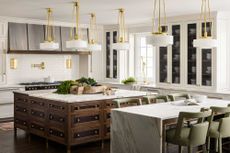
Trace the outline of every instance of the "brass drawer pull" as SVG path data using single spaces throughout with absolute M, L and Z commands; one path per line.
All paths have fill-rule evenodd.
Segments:
M 77 122 L 80 122 L 80 119 L 78 117 Z
M 96 121 L 98 118 L 98 116 L 95 116 Z

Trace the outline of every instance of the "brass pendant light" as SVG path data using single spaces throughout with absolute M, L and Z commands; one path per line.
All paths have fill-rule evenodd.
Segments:
M 40 43 L 40 49 L 43 50 L 55 50 L 59 48 L 59 44 L 54 42 L 54 31 L 53 22 L 52 17 L 53 19 L 52 14 L 53 12 L 51 8 L 48 8 L 47 11 L 47 15 L 48 15 L 47 19 L 47 23 L 45 31 L 45 41 L 42 43 Z

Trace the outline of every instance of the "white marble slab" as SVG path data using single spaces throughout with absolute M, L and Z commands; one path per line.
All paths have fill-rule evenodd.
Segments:
M 163 121 L 169 119 L 177 118 L 180 112 L 199 112 L 202 107 L 208 108 L 212 106 L 225 107 L 230 103 L 230 101 L 211 99 L 207 99 L 206 101 L 196 106 L 189 106 L 184 103 L 184 101 L 170 102 L 166 103 L 154 104 L 139 106 L 126 107 L 126 108 L 113 109 L 111 115 L 112 120 L 111 133 L 111 152 L 114 153 L 162 153 L 163 149 L 162 148 L 163 142 L 162 144 L 163 132 Z
M 115 95 L 111 95 L 109 96 L 101 94 L 92 94 L 74 95 L 70 94 L 66 95 L 63 95 L 54 93 L 55 90 L 42 90 L 40 91 L 30 91 L 18 92 L 21 93 L 27 94 L 30 96 L 47 99 L 52 100 L 65 102 L 69 103 L 80 102 L 89 101 L 93 101 L 105 99 L 105 100 L 110 99 L 122 98 L 135 97 L 144 96 L 148 93 L 144 92 L 127 90 L 117 90 L 115 93 Z

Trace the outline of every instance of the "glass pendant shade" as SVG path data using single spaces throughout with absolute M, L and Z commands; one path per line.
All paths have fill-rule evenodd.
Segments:
M 147 44 L 148 44 L 159 47 L 165 47 L 169 46 L 173 44 L 173 36 L 168 34 L 167 31 L 162 31 L 161 18 L 161 10 L 163 10 L 164 18 L 164 23 L 166 26 L 166 15 L 165 4 L 165 0 L 154 0 L 153 13 L 153 19 L 152 34 L 151 36 L 147 36 Z M 158 7 L 158 24 L 157 27 L 155 23 L 156 17 L 157 5 Z M 163 2 L 163 9 L 161 8 L 162 6 L 161 2 L 162 4 Z M 156 31 L 154 30 L 157 29 Z M 158 2 L 158 6 L 157 4 Z
M 66 41 L 66 48 L 73 50 L 80 50 L 84 51 L 88 46 L 87 41 L 81 39 L 79 35 L 79 1 L 77 0 L 78 1 L 74 2 L 73 13 L 73 17 L 74 15 L 76 19 L 76 23 L 75 27 L 72 27 L 70 34 L 71 32 L 71 39 L 68 41 Z M 72 33 L 74 28 L 75 28 L 75 30 L 74 37 Z
M 91 13 L 90 15 L 91 17 L 90 16 L 90 21 L 89 36 L 89 41 L 90 39 L 88 46 L 88 50 L 91 51 L 101 51 L 102 49 L 101 43 L 100 45 L 98 42 L 98 37 L 96 19 L 96 15 L 93 13 Z
M 118 50 L 121 51 L 126 51 L 130 49 L 130 47 L 129 42 L 125 40 L 126 31 L 125 28 L 125 24 L 124 9 L 120 8 L 122 9 L 119 9 L 119 18 L 118 16 L 119 31 L 118 42 L 112 44 L 112 49 Z
M 195 39 L 193 42 L 193 46 L 199 48 L 206 49 L 210 49 L 214 48 L 218 46 L 218 43 L 216 39 L 208 38 L 202 38 L 198 39 Z
M 161 47 L 165 47 L 169 46 L 173 44 L 173 36 L 165 34 L 152 34 L 152 36 L 148 36 L 147 39 L 147 44 L 150 44 L 154 46 Z
M 40 43 L 40 49 L 43 50 L 55 50 L 59 49 L 59 44 L 55 42 L 54 41 L 54 36 L 53 27 L 51 22 L 53 21 L 51 21 L 52 15 L 52 9 L 50 8 L 47 9 L 48 17 L 48 23 L 46 27 L 45 36 L 45 41 L 42 43 Z
M 210 10 L 210 5 L 209 0 L 200 0 L 202 1 L 201 8 L 201 18 L 203 18 L 204 28 L 204 32 L 203 29 L 202 24 L 201 22 L 200 28 L 201 34 L 200 38 L 193 40 L 193 46 L 197 48 L 204 49 L 210 49 L 218 47 L 218 43 L 217 40 L 212 38 L 212 25 L 212 21 L 209 25 L 211 26 L 209 29 L 210 29 L 209 33 L 207 29 L 207 24 L 210 20 L 211 21 Z M 207 34 L 210 33 L 209 35 Z

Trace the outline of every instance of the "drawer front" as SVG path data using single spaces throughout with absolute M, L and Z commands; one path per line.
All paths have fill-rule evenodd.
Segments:
M 109 109 L 116 108 L 115 104 L 111 101 L 106 101 L 106 109 Z
M 37 108 L 35 107 L 44 108 L 46 107 L 46 103 L 45 100 L 40 99 L 36 98 L 30 98 L 29 101 L 32 109 L 33 107 Z
M 101 122 L 102 116 L 100 112 L 96 111 L 97 112 L 91 112 L 78 114 L 76 115 L 72 115 L 71 119 L 72 121 L 72 127 L 81 126 L 83 126 L 87 124 L 100 124 Z
M 25 106 L 19 105 L 15 105 L 14 112 L 15 110 L 15 114 L 28 115 L 29 113 L 29 109 Z
M 63 131 L 65 130 L 58 129 L 54 127 L 49 127 L 48 130 L 48 138 L 57 142 L 64 143 L 65 143 L 66 138 L 67 136 L 65 132 Z
M 67 116 L 61 115 L 63 114 L 58 114 L 53 112 L 49 112 L 48 115 L 48 120 L 49 124 L 52 124 L 58 126 L 59 128 L 63 128 L 64 130 L 64 128 L 67 124 L 66 125 L 67 121 Z
M 46 117 L 45 110 L 41 110 L 32 108 L 30 111 L 31 118 L 37 120 L 45 122 Z
M 90 102 L 86 103 L 83 103 L 75 105 L 71 107 L 71 112 L 73 113 L 77 113 L 79 112 L 90 111 L 88 112 L 93 111 L 99 111 L 101 107 L 101 102 Z
M 87 142 L 100 140 L 102 137 L 101 138 L 102 134 L 102 131 L 100 127 L 99 126 L 97 127 L 88 128 L 77 130 L 73 130 L 72 133 L 72 142 L 78 144 Z
M 104 137 L 106 138 L 110 138 L 110 132 L 111 128 L 110 130 L 110 124 L 106 124 L 105 126 L 104 124 Z
M 20 128 L 26 130 L 28 129 L 29 125 L 29 123 L 26 117 L 24 116 L 22 116 L 16 115 L 14 119 L 14 123 L 15 125 L 14 126 L 18 128 Z
M 45 126 L 42 124 L 35 122 L 36 121 L 31 121 L 30 126 L 30 132 L 34 134 L 36 134 L 40 136 L 45 136 Z
M 51 102 L 49 101 L 48 105 L 48 109 L 51 111 L 57 111 L 61 113 L 65 113 L 67 110 L 67 105 L 63 103 Z
M 24 105 L 28 105 L 28 96 L 24 95 L 15 94 L 14 99 L 15 104 L 20 104 L 20 103 Z

